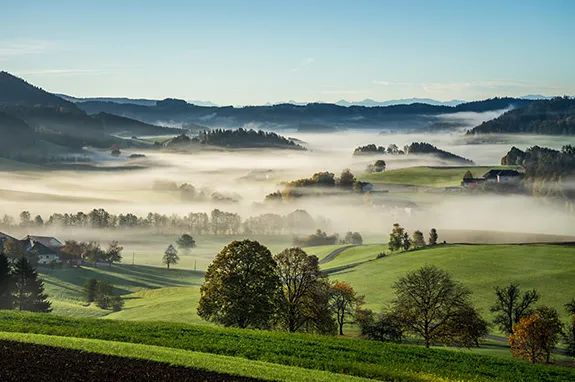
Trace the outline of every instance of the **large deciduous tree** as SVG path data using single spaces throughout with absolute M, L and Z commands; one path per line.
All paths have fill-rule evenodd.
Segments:
M 192 236 L 188 234 L 184 234 L 179 238 L 177 239 L 176 243 L 178 247 L 179 248 L 184 251 L 184 254 L 189 254 L 190 250 L 191 249 L 196 247 L 196 243 Z
M 178 253 L 175 247 L 171 244 L 167 247 L 162 260 L 167 267 L 168 270 L 172 264 L 176 264 L 178 263 L 180 259 L 178 255 Z
M 425 266 L 417 270 L 412 271 L 397 281 L 393 286 L 396 296 L 393 302 L 393 314 L 400 321 L 407 331 L 422 337 L 427 348 L 433 343 L 458 343 L 457 339 L 451 329 L 456 326 L 461 319 L 467 316 L 463 313 L 475 310 L 470 302 L 471 292 L 461 284 L 453 280 L 450 274 L 434 266 Z
M 23 257 L 16 262 L 13 273 L 15 285 L 14 292 L 14 305 L 17 310 L 37 312 L 51 312 L 51 303 L 47 300 L 48 295 L 44 294 L 44 286 L 43 279 L 39 277 L 37 272 L 30 263 L 27 258 Z
M 338 327 L 339 335 L 343 335 L 343 326 L 346 324 L 350 324 L 355 323 L 357 313 L 361 308 L 364 303 L 364 295 L 358 295 L 351 285 L 345 282 L 341 282 L 337 280 L 331 284 L 331 296 L 330 300 L 331 308 L 335 315 Z
M 241 241 L 234 241 L 222 249 L 208 268 L 205 275 L 205 281 L 201 288 L 201 295 L 197 314 L 204 319 L 226 326 L 233 326 L 243 328 L 269 328 L 272 324 L 272 320 L 276 312 L 276 303 L 281 290 L 280 279 L 276 273 L 277 265 L 268 249 L 256 241 L 245 240 Z
M 119 241 L 113 241 L 109 243 L 109 246 L 104 255 L 106 261 L 109 265 L 110 268 L 114 262 L 120 263 L 122 261 L 122 257 L 121 252 L 123 251 L 123 247 L 119 245 Z
M 322 294 L 327 294 L 324 285 L 325 281 L 320 272 L 318 258 L 314 256 L 308 256 L 301 248 L 293 247 L 282 251 L 274 257 L 276 264 L 276 272 L 280 279 L 282 292 L 279 296 L 277 305 L 278 311 L 278 326 L 290 332 L 301 330 L 320 332 L 325 332 L 325 325 L 319 323 L 328 321 L 331 315 L 327 307 L 328 301 L 325 297 L 322 304 Z M 324 309 L 317 305 L 324 305 Z
M 393 224 L 393 229 L 390 234 L 388 248 L 389 246 L 390 251 L 396 251 L 402 248 L 403 246 L 403 240 L 405 232 L 405 229 L 401 227 L 398 223 Z
M 521 318 L 526 317 L 532 314 L 532 305 L 538 301 L 540 297 L 538 293 L 535 289 L 529 290 L 522 294 L 518 283 L 512 283 L 503 288 L 496 286 L 495 288 L 496 300 L 495 304 L 490 308 L 491 312 L 495 313 L 494 322 L 502 331 L 508 334 L 513 333 L 513 327 L 519 322 Z
M 509 343 L 511 347 L 511 351 L 514 357 L 524 359 L 532 363 L 544 362 L 549 363 L 551 354 L 559 340 L 561 335 L 563 326 L 555 309 L 543 306 L 536 310 L 533 314 L 521 318 L 518 323 L 513 326 L 513 332 L 509 339 Z
M 18 240 L 11 238 L 9 238 L 3 242 L 3 251 L 6 257 L 13 263 L 14 263 L 20 258 L 24 256 L 24 249 L 22 243 Z

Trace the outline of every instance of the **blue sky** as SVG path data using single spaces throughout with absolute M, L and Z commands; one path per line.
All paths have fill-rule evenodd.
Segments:
M 0 67 L 50 91 L 77 96 L 113 96 L 210 100 L 216 103 L 239 105 L 286 101 L 325 101 L 373 99 L 380 100 L 414 97 L 473 100 L 496 96 L 534 94 L 575 94 L 575 1 L 489 1 L 419 1 L 415 0 L 335 1 L 217 1 L 106 1 L 85 2 L 77 1 L 6 1 L 1 5 L 0 42 Z

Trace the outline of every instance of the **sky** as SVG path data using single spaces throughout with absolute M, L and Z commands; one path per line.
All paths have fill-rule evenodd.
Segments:
M 496 96 L 553 95 L 575 94 L 575 22 L 575 0 L 447 1 L 408 0 L 342 1 L 337 0 L 247 1 L 242 0 L 162 1 L 22 1 L 0 0 L 0 70 L 5 70 L 49 91 L 80 97 L 104 96 L 159 99 L 168 98 L 211 101 L 220 105 L 254 105 L 292 100 L 301 102 L 375 99 L 379 101 L 414 97 L 429 98 L 446 101 L 454 99 L 475 100 Z

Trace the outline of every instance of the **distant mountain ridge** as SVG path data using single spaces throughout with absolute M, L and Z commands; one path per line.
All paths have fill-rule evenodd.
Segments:
M 54 94 L 59 97 L 70 102 L 77 103 L 94 101 L 109 102 L 117 103 L 122 104 L 133 104 L 145 106 L 155 106 L 157 102 L 162 100 L 152 99 L 136 99 L 124 97 L 89 97 L 83 98 L 75 97 L 63 94 Z M 217 107 L 218 105 L 210 101 L 193 100 L 189 100 L 185 102 L 199 106 L 212 106 Z
M 464 103 L 467 101 L 462 100 L 440 101 L 432 99 L 426 98 L 409 98 L 407 99 L 399 99 L 384 101 L 376 101 L 372 99 L 365 99 L 362 101 L 353 101 L 341 100 L 336 102 L 335 104 L 341 106 L 349 107 L 350 106 L 359 106 L 372 107 L 383 106 L 404 105 L 408 105 L 416 103 L 419 103 L 437 106 L 456 106 Z

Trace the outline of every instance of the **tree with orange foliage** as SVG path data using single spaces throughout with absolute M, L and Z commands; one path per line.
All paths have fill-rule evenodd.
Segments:
M 355 322 L 356 313 L 365 302 L 364 301 L 365 296 L 357 294 L 351 285 L 345 282 L 336 281 L 331 284 L 331 292 L 330 305 L 333 312 L 335 313 L 340 335 L 343 335 L 343 324 L 350 324 Z
M 509 343 L 511 347 L 511 351 L 514 357 L 524 359 L 532 363 L 544 362 L 549 364 L 551 353 L 560 338 L 563 327 L 557 312 L 554 308 L 542 306 L 535 313 L 527 317 L 521 318 L 519 322 L 513 328 L 513 332 L 509 339 Z

